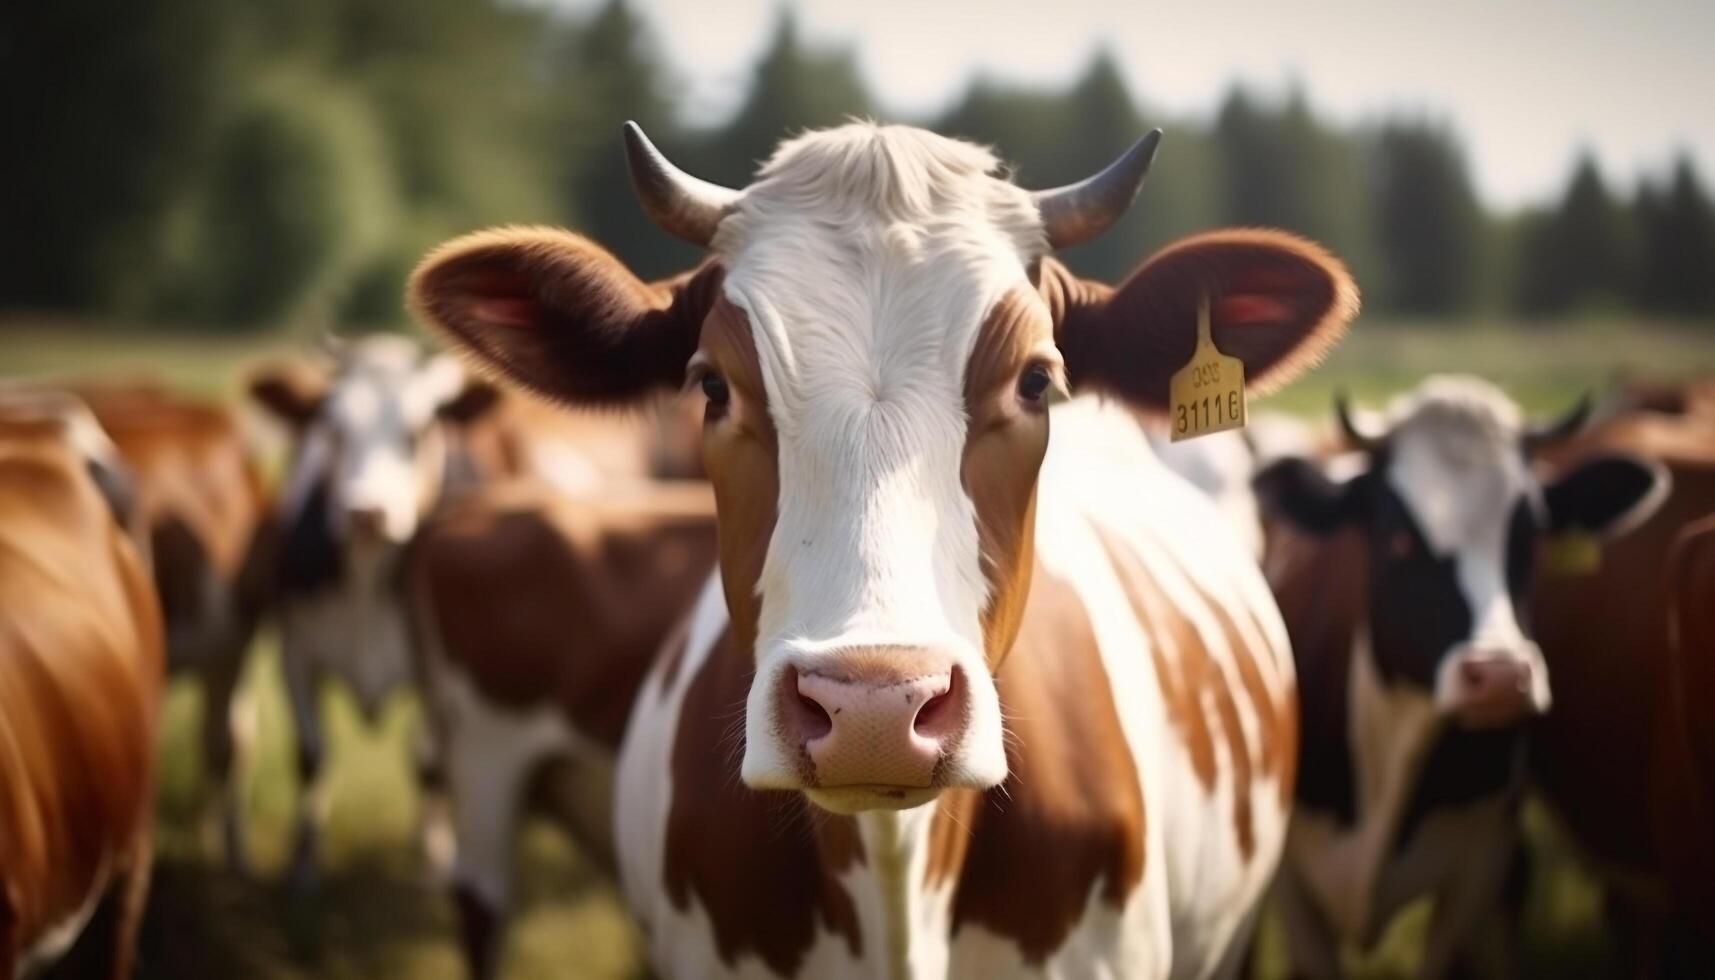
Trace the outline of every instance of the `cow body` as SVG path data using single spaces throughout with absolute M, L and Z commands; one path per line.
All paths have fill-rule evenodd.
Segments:
M 111 894 L 110 976 L 127 977 L 150 869 L 154 761 L 153 756 L 164 657 L 161 617 L 144 564 L 88 471 L 95 464 L 76 451 L 61 419 L 0 418 L 0 976 L 9 977 L 59 957 L 78 937 L 104 895 Z
M 649 929 L 654 963 L 671 976 L 1209 976 L 1247 923 L 1279 853 L 1292 774 L 1294 719 L 1291 667 L 1280 622 L 1258 573 L 1208 503 L 1159 464 L 1133 420 L 1122 412 L 1076 401 L 1054 414 L 1055 433 L 1038 488 L 1036 568 L 1018 639 L 996 679 L 1012 740 L 1008 781 L 988 792 L 964 791 L 911 810 L 816 816 L 798 798 L 744 790 L 720 762 L 736 750 L 725 707 L 745 696 L 752 654 L 734 645 L 718 580 L 710 584 L 692 616 L 686 648 L 662 661 L 637 703 L 621 764 L 617 825 L 625 892 Z
M 1556 709 L 1533 732 L 1532 776 L 1551 811 L 1628 905 L 1636 927 L 1640 970 L 1651 971 L 1659 948 L 1652 935 L 1667 924 L 1699 931 L 1703 950 L 1715 948 L 1714 854 L 1710 848 L 1710 801 L 1715 798 L 1715 734 L 1707 727 L 1708 706 L 1715 697 L 1706 614 L 1712 602 L 1707 575 L 1708 515 L 1715 512 L 1715 416 L 1677 406 L 1678 411 L 1627 410 L 1603 422 L 1553 455 L 1549 464 L 1558 471 L 1607 452 L 1637 452 L 1662 462 L 1672 477 L 1672 488 L 1659 510 L 1628 536 L 1606 543 L 1588 568 L 1546 563 L 1534 584 L 1540 639 L 1559 691 Z
M 1341 419 L 1363 452 L 1330 465 L 1293 457 L 1262 472 L 1257 483 L 1275 518 L 1266 566 L 1289 631 L 1302 685 L 1304 730 L 1300 785 L 1280 885 L 1296 969 L 1311 977 L 1338 977 L 1341 944 L 1373 945 L 1405 904 L 1431 896 L 1436 909 L 1418 973 L 1443 977 L 1459 963 L 1475 927 L 1497 906 L 1518 844 L 1517 812 L 1526 780 L 1526 721 L 1550 709 L 1548 667 L 1531 633 L 1529 573 L 1538 534 L 1564 528 L 1595 536 L 1627 529 L 1659 502 L 1659 472 L 1629 458 L 1604 458 L 1543 487 L 1527 465 L 1532 446 L 1577 423 L 1583 409 L 1548 430 L 1528 430 L 1506 396 L 1477 378 L 1437 377 L 1395 402 L 1384 434 L 1363 435 L 1342 403 Z
M 1281 627 L 1251 560 L 1203 498 L 1160 466 L 1131 412 L 1083 400 L 1049 411 L 1072 388 L 1115 395 L 1131 410 L 1164 411 L 1171 374 L 1190 358 L 1200 320 L 1219 347 L 1244 360 L 1249 388 L 1268 391 L 1318 358 L 1356 311 L 1357 294 L 1340 262 L 1310 243 L 1270 230 L 1216 232 L 1175 242 L 1117 287 L 1078 278 L 1047 253 L 1101 233 L 1135 197 L 1160 135 L 1149 134 L 1100 175 L 1067 188 L 1031 193 L 1014 186 L 987 150 L 906 127 L 854 124 L 786 142 L 745 191 L 718 188 L 679 172 L 631 126 L 626 147 L 643 205 L 664 228 L 712 250 L 708 262 L 678 278 L 644 284 L 593 242 L 550 229 L 499 229 L 456 240 L 431 253 L 411 279 L 412 308 L 470 353 L 525 385 L 574 405 L 630 404 L 690 382 L 706 399 L 701 446 L 719 521 L 718 572 L 695 605 L 683 650 L 670 649 L 637 701 L 622 751 L 616 836 L 625 890 L 649 928 L 656 967 L 672 975 L 1048 975 L 1103 970 L 1133 977 L 1210 976 L 1231 963 L 1280 846 L 1295 725 Z
M 489 976 L 497 969 L 504 918 L 511 908 L 515 832 L 532 786 L 598 865 L 613 868 L 612 820 L 614 768 L 627 714 L 655 655 L 694 598 L 715 560 L 713 500 L 704 484 L 641 486 L 575 497 L 558 494 L 532 481 L 494 485 L 449 505 L 429 520 L 413 544 L 407 572 L 422 661 L 425 703 L 445 759 L 457 856 L 452 875 L 473 975 Z
M 166 629 L 169 673 L 193 678 L 204 694 L 201 745 L 205 772 L 221 808 L 225 845 L 230 866 L 246 868 L 239 800 L 230 782 L 237 723 L 231 710 L 244 659 L 264 609 L 273 544 L 272 525 L 256 459 L 230 410 L 178 395 L 151 383 L 90 383 L 76 388 L 123 458 L 137 494 L 135 518 L 146 541 Z

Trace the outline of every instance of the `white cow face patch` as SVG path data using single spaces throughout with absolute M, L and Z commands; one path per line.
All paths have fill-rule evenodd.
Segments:
M 326 495 L 319 505 L 334 539 L 359 547 L 398 545 L 408 540 L 439 493 L 448 450 L 439 414 L 466 389 L 466 375 L 454 359 L 444 355 L 424 359 L 416 345 L 402 338 L 376 337 L 354 342 L 342 352 L 340 362 L 301 434 L 301 442 L 285 497 L 286 512 L 294 514 L 313 493 Z
M 965 382 L 977 337 L 995 304 L 1010 293 L 1031 293 L 1040 326 L 1040 356 L 1057 371 L 1048 317 L 1030 286 L 1024 263 L 1038 220 L 1024 191 L 985 174 L 994 161 L 978 149 L 916 132 L 853 133 L 849 147 L 829 139 L 783 149 L 723 228 L 719 249 L 727 268 L 724 296 L 747 323 L 777 448 L 777 507 L 757 581 L 756 672 L 747 707 L 743 779 L 755 788 L 810 788 L 812 800 L 834 809 L 909 805 L 946 786 L 993 786 L 1006 775 L 998 699 L 990 672 L 981 617 L 990 594 L 980 555 L 977 509 L 961 478 L 969 432 Z M 839 175 L 855 166 L 848 153 L 897 180 L 890 197 L 867 182 L 841 183 Z

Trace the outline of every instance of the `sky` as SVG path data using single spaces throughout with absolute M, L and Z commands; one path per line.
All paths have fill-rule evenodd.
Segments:
M 1715 183 L 1715 0 L 1326 0 L 1322 2 L 1177 0 L 798 0 L 793 4 L 807 42 L 854 51 L 866 81 L 890 113 L 919 119 L 956 101 L 974 73 L 1025 83 L 1060 85 L 1076 77 L 1098 46 L 1106 46 L 1123 66 L 1134 96 L 1154 110 L 1207 118 L 1235 78 L 1266 95 L 1299 83 L 1320 113 L 1346 124 L 1400 111 L 1448 121 L 1463 139 L 1479 193 L 1488 203 L 1508 208 L 1551 198 L 1564 187 L 1579 149 L 1593 149 L 1611 185 L 1664 172 L 1677 152 L 1690 151 L 1707 183 Z M 630 0 L 650 23 L 682 81 L 683 108 L 689 118 L 716 119 L 735 108 L 781 8 L 781 0 Z M 601 0 L 554 0 L 576 11 L 592 10 Z

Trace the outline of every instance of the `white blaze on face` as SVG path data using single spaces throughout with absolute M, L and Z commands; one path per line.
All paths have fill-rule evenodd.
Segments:
M 405 338 L 377 337 L 356 341 L 344 352 L 320 418 L 306 435 L 306 447 L 298 462 L 304 479 L 292 481 L 298 493 L 308 492 L 297 485 L 325 478 L 333 533 L 343 541 L 351 535 L 355 521 L 369 521 L 383 542 L 398 544 L 408 539 L 439 491 L 446 448 L 437 424 L 437 411 L 459 393 L 465 380 L 462 369 L 450 356 L 436 356 L 425 361 L 417 347 Z
M 1461 700 L 1460 668 L 1468 659 L 1485 658 L 1518 661 L 1529 667 L 1529 704 L 1539 714 L 1551 706 L 1547 672 L 1539 646 L 1524 633 L 1507 579 L 1511 521 L 1520 504 L 1534 510 L 1540 522 L 1545 511 L 1540 489 L 1519 447 L 1523 424 L 1517 407 L 1498 390 L 1476 378 L 1438 377 L 1429 379 L 1390 412 L 1395 420 L 1389 436 L 1388 484 L 1408 509 L 1434 555 L 1452 558 L 1455 577 L 1471 616 L 1471 634 L 1452 648 L 1436 667 L 1435 700 L 1444 710 Z
M 796 748 L 779 735 L 771 694 L 789 661 L 803 670 L 852 647 L 931 647 L 951 654 L 970 685 L 969 726 L 952 767 L 997 783 L 1005 772 L 997 697 L 984 660 L 981 615 L 987 598 L 974 507 L 960 480 L 965 438 L 964 374 L 981 325 L 994 303 L 1015 286 L 1028 285 L 1024 257 L 1040 247 L 1040 221 L 1024 191 L 987 175 L 995 163 L 986 151 L 919 131 L 851 125 L 786 144 L 723 225 L 715 246 L 726 266 L 725 294 L 749 319 L 778 439 L 779 496 L 776 523 L 759 582 L 758 665 L 747 708 L 745 781 L 757 786 L 796 772 Z

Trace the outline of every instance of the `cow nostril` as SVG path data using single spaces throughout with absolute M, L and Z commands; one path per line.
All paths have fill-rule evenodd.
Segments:
M 794 692 L 795 696 L 791 700 L 794 725 L 802 741 L 807 742 L 822 738 L 831 732 L 833 724 L 830 714 L 824 706 L 813 698 L 801 692 Z
M 949 676 L 946 689 L 927 700 L 919 710 L 913 722 L 913 730 L 917 735 L 927 738 L 943 738 L 951 734 L 958 723 L 959 681 L 958 671 L 954 670 Z

